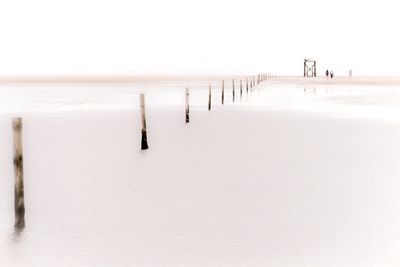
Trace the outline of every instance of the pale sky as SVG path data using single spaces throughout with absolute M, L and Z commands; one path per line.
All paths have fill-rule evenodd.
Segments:
M 205 0 L 199 1 L 185 0 L 145 0 L 141 1 L 115 0 L 0 0 L 0 75 L 80 75 L 119 74 L 123 75 L 246 74 L 271 71 L 279 74 L 302 75 L 303 58 L 316 58 L 318 75 L 322 75 L 326 68 L 333 69 L 337 75 L 346 74 L 351 67 L 355 75 L 400 75 L 400 41 L 399 34 L 400 16 L 397 2 L 388 0 L 372 1 L 337 0 L 332 1 L 304 0 L 300 1 L 288 0 L 271 1 L 253 0 Z

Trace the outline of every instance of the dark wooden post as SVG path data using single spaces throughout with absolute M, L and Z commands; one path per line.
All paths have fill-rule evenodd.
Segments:
M 316 61 L 314 61 L 314 75 L 312 76 L 316 77 Z
M 185 122 L 188 123 L 189 123 L 189 88 L 186 88 L 185 99 Z
M 22 118 L 13 118 L 12 122 L 13 130 L 13 147 L 14 153 L 13 158 L 15 181 L 15 192 L 14 196 L 15 196 L 14 202 L 15 214 L 15 228 L 21 229 L 25 227 L 25 217 L 24 194 L 24 184 L 23 161 L 23 147 L 22 124 Z
M 247 95 L 249 90 L 248 77 L 246 77 L 246 78 L 246 93 Z
M 240 97 L 242 100 L 242 80 L 240 80 Z
M 234 103 L 235 101 L 235 86 L 234 79 L 232 79 L 232 92 L 233 96 L 232 94 L 233 100 Z
M 222 80 L 222 106 L 224 103 L 224 80 Z
M 140 94 L 140 103 L 141 117 L 142 131 L 141 129 L 142 134 L 141 147 L 142 150 L 144 150 L 148 149 L 147 134 L 146 124 L 145 109 L 145 96 L 144 94 Z
M 209 83 L 209 89 L 208 104 L 208 109 L 210 112 L 211 108 L 211 83 Z

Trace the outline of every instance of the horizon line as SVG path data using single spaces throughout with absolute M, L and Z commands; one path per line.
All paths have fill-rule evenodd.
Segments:
M 209 81 L 234 79 L 243 80 L 254 76 L 256 80 L 258 74 L 248 75 L 240 75 L 234 74 L 236 75 L 0 75 L 0 84 L 13 83 L 129 83 L 143 81 L 157 81 L 192 80 L 200 80 Z M 361 76 L 336 76 L 332 79 L 328 79 L 324 76 L 310 77 L 304 77 L 301 75 L 278 75 L 272 76 L 274 81 L 296 81 L 306 83 L 333 83 L 338 82 L 389 83 L 400 83 L 400 76 L 384 76 L 377 75 L 373 76 L 369 75 Z

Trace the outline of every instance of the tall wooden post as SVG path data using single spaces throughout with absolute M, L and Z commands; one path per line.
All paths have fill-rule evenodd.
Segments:
M 312 76 L 316 77 L 316 61 L 314 61 L 314 75 Z
M 246 78 L 246 93 L 248 94 L 249 89 L 248 78 L 247 76 Z
M 222 102 L 222 106 L 224 103 L 224 80 L 222 80 L 222 101 L 221 99 Z
M 144 150 L 148 149 L 147 134 L 146 124 L 145 109 L 145 96 L 144 94 L 140 94 L 140 102 L 141 118 L 142 130 L 141 128 L 142 136 L 141 145 L 141 149 Z
M 232 80 L 232 92 L 233 102 L 235 102 L 235 83 L 233 78 Z
M 185 115 L 186 113 L 185 118 L 185 122 L 188 123 L 189 123 L 189 88 L 186 88 L 185 99 Z
M 15 184 L 14 200 L 15 216 L 15 228 L 21 229 L 25 227 L 25 217 L 24 194 L 24 184 L 23 161 L 23 149 L 22 126 L 22 118 L 13 118 L 12 122 L 13 130 L 13 148 L 14 152 L 13 159 L 14 168 Z
M 210 112 L 211 108 L 211 83 L 209 83 L 209 89 L 208 104 L 208 109 Z

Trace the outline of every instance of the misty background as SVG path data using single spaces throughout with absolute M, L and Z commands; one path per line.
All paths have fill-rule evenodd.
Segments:
M 273 1 L 251 0 L 242 1 L 214 0 L 193 1 L 189 0 L 173 0 L 167 1 L 153 0 L 139 1 L 117 0 L 1 0 L 0 8 L 0 75 L 173 75 L 246 74 L 270 71 L 283 75 L 302 75 L 302 63 L 304 58 L 317 59 L 317 74 L 322 75 L 326 68 L 333 69 L 336 75 L 347 75 L 350 67 L 355 75 L 400 75 L 400 54 L 398 50 L 400 43 L 396 28 L 400 23 L 396 1 L 350 1 L 346 0 L 328 1 L 307 0 L 301 1 L 287 0 Z

